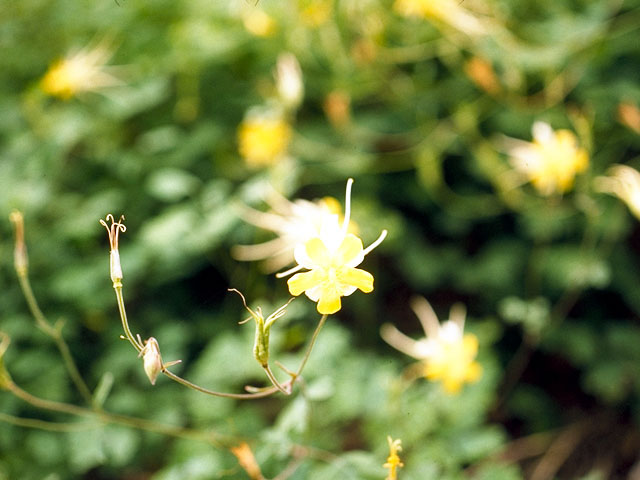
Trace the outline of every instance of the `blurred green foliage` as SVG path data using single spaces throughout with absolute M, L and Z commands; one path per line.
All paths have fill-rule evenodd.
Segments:
M 612 417 L 611 426 L 632 432 L 640 419 L 640 294 L 638 288 L 638 222 L 620 200 L 596 191 L 594 180 L 617 162 L 640 168 L 639 0 L 566 1 L 484 0 L 442 2 L 448 13 L 428 18 L 404 17 L 390 1 L 287 0 L 283 1 L 124 0 L 116 1 L 24 0 L 0 4 L 0 267 L 0 329 L 12 338 L 3 360 L 13 379 L 27 391 L 50 400 L 82 404 L 50 339 L 34 327 L 13 272 L 11 209 L 24 212 L 32 287 L 50 321 L 64 320 L 64 334 L 91 390 L 101 384 L 106 410 L 248 441 L 265 477 L 274 478 L 299 458 L 288 479 L 383 479 L 387 435 L 403 440 L 401 479 L 528 479 L 536 465 L 508 457 L 513 439 L 560 428 L 603 411 Z M 262 372 L 251 356 L 253 326 L 236 324 L 246 316 L 240 300 L 225 289 L 236 287 L 267 313 L 287 300 L 286 284 L 263 271 L 259 263 L 239 263 L 228 254 L 233 245 L 257 243 L 272 237 L 241 221 L 237 206 L 243 203 L 263 210 L 268 184 L 289 198 L 342 197 L 347 177 L 355 178 L 353 216 L 367 245 L 386 227 L 390 235 L 362 264 L 376 278 L 375 292 L 350 296 L 322 332 L 296 394 L 244 402 L 203 396 L 162 379 L 151 388 L 131 346 L 119 340 L 121 330 L 108 272 L 108 245 L 97 219 L 124 212 L 128 231 L 120 237 L 125 291 L 133 331 L 159 339 L 165 360 L 183 359 L 173 370 L 210 388 L 240 392 L 245 384 L 264 384 Z M 132 478 L 175 479 L 249 478 L 227 447 L 109 424 L 78 425 L 81 419 L 33 408 L 3 390 L 0 394 L 0 479 Z M 479 337 L 483 377 L 454 397 L 422 378 L 410 384 L 402 374 L 411 361 L 379 340 L 379 326 L 388 321 L 417 338 L 421 333 L 408 299 L 417 294 L 427 297 L 442 318 L 456 300 L 468 305 L 467 329 Z M 505 136 L 529 141 L 534 120 L 573 131 L 590 156 L 590 165 L 567 194 L 543 197 L 531 185 L 503 186 L 512 168 L 504 148 Z M 299 110 L 288 115 L 294 131 L 287 157 L 266 168 L 249 168 L 238 154 L 237 130 L 250 107 L 271 106 L 277 96 L 274 71 L 280 53 L 293 52 L 301 66 L 305 95 Z M 113 52 L 106 68 L 121 84 L 64 100 L 45 95 L 40 82 L 50 66 L 71 51 L 101 44 Z M 297 364 L 316 320 L 314 305 L 302 298 L 294 302 L 272 332 L 272 356 L 290 367 Z M 614 478 L 638 458 L 616 452 L 611 463 L 567 465 L 558 478 Z M 63 432 L 11 425 L 3 415 L 69 423 Z M 466 15 L 482 23 L 484 31 L 462 21 Z

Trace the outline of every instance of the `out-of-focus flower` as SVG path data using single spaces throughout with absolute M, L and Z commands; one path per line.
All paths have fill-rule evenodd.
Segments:
M 238 128 L 238 138 L 239 152 L 250 167 L 261 167 L 273 165 L 284 157 L 292 136 L 292 129 L 280 112 L 273 110 L 254 110 L 249 112 Z
M 635 132 L 635 133 L 640 134 L 640 110 L 635 104 L 628 102 L 623 102 L 618 105 L 618 117 L 620 122 Z
M 572 188 L 576 174 L 584 171 L 588 167 L 589 159 L 587 151 L 579 146 L 578 141 L 574 133 L 568 130 L 560 130 L 554 131 L 549 124 L 542 122 L 535 122 L 532 128 L 533 142 L 528 142 L 512 139 L 508 152 L 516 172 L 524 176 L 543 195 L 550 195 L 556 193 L 565 193 Z
M 387 436 L 387 439 L 389 447 L 389 455 L 385 464 L 383 464 L 383 468 L 389 469 L 389 473 L 385 480 L 397 480 L 398 469 L 403 467 L 404 465 L 398 455 L 398 452 L 402 451 L 401 443 L 400 439 L 393 440 L 390 436 Z
M 490 62 L 482 58 L 474 56 L 465 63 L 464 70 L 467 75 L 477 86 L 491 95 L 495 95 L 501 92 L 501 87 L 495 72 Z
M 487 29 L 482 22 L 467 10 L 459 0 L 396 0 L 392 8 L 399 14 L 406 17 L 414 17 L 439 21 L 469 35 L 478 35 L 486 33 Z
M 625 203 L 636 218 L 640 219 L 640 172 L 631 167 L 624 165 L 614 165 L 609 170 L 607 175 L 595 178 L 595 185 L 598 190 L 603 192 L 612 194 L 618 197 Z
M 331 15 L 332 11 L 332 0 L 302 0 L 300 15 L 301 21 L 307 27 L 312 28 L 316 28 L 327 22 Z
M 342 91 L 331 91 L 326 97 L 323 105 L 325 113 L 331 124 L 336 128 L 341 128 L 348 124 L 349 124 L 351 118 L 350 107 L 351 100 L 349 95 Z
M 454 305 L 450 312 L 450 319 L 440 324 L 435 313 L 427 300 L 422 297 L 417 297 L 412 300 L 411 306 L 422 324 L 426 337 L 417 341 L 405 335 L 390 324 L 382 325 L 381 334 L 385 341 L 398 350 L 422 362 L 424 368 L 423 373 L 426 378 L 433 381 L 441 381 L 444 389 L 447 393 L 453 394 L 458 393 L 465 383 L 474 382 L 480 378 L 482 371 L 480 364 L 475 359 L 478 349 L 478 341 L 476 335 L 463 333 L 466 313 L 465 308 L 460 304 Z
M 277 26 L 275 20 L 264 11 L 253 7 L 245 9 L 242 17 L 244 25 L 247 31 L 256 36 L 261 37 L 270 37 L 276 32 Z
M 362 241 L 357 235 L 347 233 L 350 214 L 350 193 L 353 180 L 349 179 L 347 186 L 345 216 L 341 226 L 336 221 L 323 224 L 319 235 L 296 247 L 294 256 L 298 265 L 289 271 L 279 275 L 283 276 L 304 269 L 309 271 L 296 274 L 287 281 L 290 293 L 295 296 L 305 293 L 312 301 L 317 302 L 317 311 L 322 314 L 333 314 L 341 309 L 341 297 L 350 295 L 358 289 L 366 293 L 373 291 L 373 277 L 370 273 L 356 267 L 363 261 L 365 256 L 383 241 L 387 232 L 383 231 L 379 238 L 365 250 Z
M 112 51 L 102 44 L 92 47 L 87 47 L 72 53 L 52 64 L 40 82 L 41 89 L 48 94 L 65 100 L 82 93 L 93 91 L 98 91 L 107 87 L 117 86 L 122 84 L 121 80 L 107 72 L 106 62 L 112 57 Z
M 279 99 L 287 109 L 295 110 L 301 103 L 304 93 L 304 88 L 302 80 L 302 74 L 299 62 L 293 53 L 283 53 L 278 56 L 277 63 L 277 67 L 276 82 Z
M 266 260 L 265 267 L 268 271 L 277 271 L 291 264 L 294 260 L 294 250 L 298 244 L 304 244 L 313 237 L 319 236 L 321 231 L 328 228 L 324 225 L 332 224 L 339 225 L 342 220 L 340 203 L 334 197 L 327 197 L 313 201 L 298 199 L 292 202 L 274 191 L 266 199 L 272 211 L 263 212 L 242 206 L 241 215 L 245 221 L 261 228 L 275 232 L 278 236 L 274 239 L 261 244 L 251 245 L 241 245 L 233 247 L 232 254 L 236 259 L 244 261 Z M 351 222 L 349 228 L 350 233 L 357 231 L 357 227 Z

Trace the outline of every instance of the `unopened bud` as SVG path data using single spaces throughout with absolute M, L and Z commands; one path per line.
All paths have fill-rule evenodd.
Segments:
M 145 345 L 143 349 L 140 353 L 143 357 L 143 362 L 144 370 L 152 385 L 155 385 L 156 379 L 158 375 L 163 369 L 163 364 L 157 340 L 153 337 L 151 337 L 145 341 Z
M 27 274 L 28 268 L 28 258 L 27 251 L 24 239 L 24 221 L 22 213 L 16 210 L 14 210 L 10 215 L 10 221 L 14 224 L 15 232 L 14 262 L 14 266 L 18 275 L 23 276 Z
M 288 53 L 283 53 L 279 55 L 277 62 L 277 73 L 276 77 L 278 93 L 281 100 L 287 109 L 295 109 L 299 106 L 303 98 L 304 90 L 300 65 L 295 55 Z

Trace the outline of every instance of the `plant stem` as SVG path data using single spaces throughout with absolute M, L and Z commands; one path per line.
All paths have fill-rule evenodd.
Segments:
M 162 373 L 174 381 L 187 387 L 205 394 L 218 397 L 240 399 L 254 399 L 267 397 L 278 391 L 277 387 L 272 387 L 259 392 L 242 394 L 219 392 L 202 387 L 187 380 L 165 369 Z
M 122 425 L 143 430 L 175 437 L 206 442 L 214 446 L 231 445 L 235 444 L 235 439 L 223 439 L 220 435 L 160 423 L 135 417 L 94 410 L 69 404 L 39 398 L 25 391 L 13 382 L 9 382 L 6 387 L 10 392 L 30 405 L 41 409 L 96 419 L 102 422 Z M 25 419 L 20 419 L 20 424 L 41 428 L 44 426 L 31 422 L 24 422 Z M 18 424 L 17 420 L 12 422 L 11 416 L 0 415 L 0 420 Z
M 281 392 L 286 395 L 290 395 L 291 391 L 286 390 L 278 381 L 272 371 L 268 364 L 266 366 L 262 366 L 265 372 L 269 379 L 276 388 Z
M 18 270 L 18 275 L 19 283 L 24 296 L 32 315 L 36 321 L 37 325 L 42 331 L 53 339 L 62 357 L 66 368 L 71 378 L 77 389 L 87 403 L 94 405 L 92 394 L 83 379 L 72 357 L 68 346 L 61 333 L 61 329 L 52 327 L 42 312 L 38 304 L 30 284 L 29 278 L 25 271 Z
M 301 375 L 302 372 L 305 367 L 315 343 L 319 333 L 322 328 L 328 317 L 325 313 L 320 319 L 318 324 L 313 334 L 306 352 L 300 365 L 295 375 L 294 379 Z
M 122 291 L 122 284 L 119 280 L 119 282 L 113 284 L 113 286 L 116 296 L 120 315 L 123 328 L 127 339 L 138 352 L 141 352 L 144 347 L 138 341 L 133 335 L 130 329 L 128 322 L 124 301 Z

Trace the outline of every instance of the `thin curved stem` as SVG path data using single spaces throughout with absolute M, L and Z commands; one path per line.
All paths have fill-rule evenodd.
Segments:
M 29 309 L 38 326 L 42 331 L 53 339 L 61 355 L 66 368 L 72 381 L 75 385 L 77 389 L 87 403 L 94 405 L 93 397 L 87 385 L 84 381 L 71 354 L 68 346 L 61 333 L 60 329 L 51 326 L 39 306 L 30 284 L 29 278 L 25 271 L 18 270 L 18 280 Z
M 327 319 L 328 315 L 324 314 L 320 319 L 318 324 L 313 334 L 306 352 L 300 365 L 295 375 L 294 379 L 301 375 L 302 372 L 306 365 L 319 333 Z
M 113 286 L 116 296 L 123 329 L 126 335 L 127 339 L 138 352 L 141 352 L 144 346 L 139 343 L 132 333 L 129 326 L 122 292 L 122 284 L 119 280 L 118 282 L 114 282 Z
M 252 399 L 263 398 L 272 395 L 279 390 L 274 386 L 266 389 L 259 392 L 242 394 L 219 392 L 202 387 L 187 380 L 165 369 L 162 373 L 170 379 L 187 387 L 205 394 L 218 397 L 240 399 Z
M 203 441 L 214 446 L 220 446 L 220 442 L 215 439 L 223 440 L 221 436 L 212 432 L 203 432 L 186 428 L 168 425 L 144 419 L 102 411 L 97 411 L 73 405 L 40 398 L 28 393 L 12 381 L 5 387 L 13 394 L 27 403 L 38 408 L 72 415 L 97 419 L 105 423 L 112 423 L 180 438 Z M 235 442 L 229 439 L 223 443 L 231 445 Z M 9 417 L 5 418 L 3 414 L 0 419 L 12 421 Z M 36 426 L 36 424 L 28 425 L 23 426 Z
M 274 386 L 282 393 L 286 395 L 290 395 L 292 390 L 288 390 L 279 383 L 272 371 L 269 365 L 267 364 L 266 366 L 262 366 L 267 376 Z M 290 387 L 292 387 L 291 383 L 290 385 L 289 383 Z
M 88 430 L 93 429 L 99 426 L 99 423 L 86 422 L 72 423 L 52 422 L 38 419 L 19 417 L 0 412 L 0 422 L 3 422 L 21 427 L 58 432 L 71 432 Z

